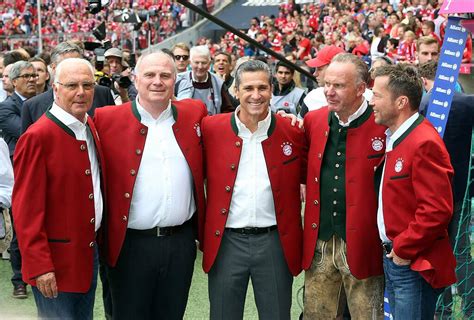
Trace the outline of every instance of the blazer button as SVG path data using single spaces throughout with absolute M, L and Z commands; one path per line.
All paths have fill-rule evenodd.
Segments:
M 125 198 L 129 199 L 130 197 L 130 193 L 126 192 L 124 195 Z
M 319 204 L 319 201 L 318 200 L 314 200 L 314 204 L 317 205 Z
M 95 246 L 94 242 L 90 242 L 89 245 L 90 249 L 91 248 Z
M 80 150 L 83 151 L 87 150 L 86 149 L 86 145 L 85 144 L 81 144 L 80 146 Z
M 126 215 L 123 215 L 122 219 L 123 221 L 127 221 L 128 219 Z
M 226 186 L 225 188 L 226 192 L 230 192 L 231 188 L 230 186 Z
M 94 197 L 93 193 L 90 193 L 88 197 L 89 197 L 90 200 L 93 200 L 94 198 Z
M 146 133 L 146 129 L 145 128 L 141 128 L 140 130 L 140 134 L 143 135 L 147 134 Z
M 318 159 L 322 159 L 322 154 L 320 153 L 318 153 Z
M 314 177 L 316 178 L 314 179 L 317 184 L 319 180 L 318 181 L 318 177 Z
M 142 154 L 142 150 L 140 149 L 136 149 L 136 151 L 135 151 L 137 155 L 141 155 Z
M 240 141 L 236 141 L 235 144 L 236 147 L 240 147 L 241 146 L 241 142 Z
M 215 236 L 219 237 L 220 235 L 220 231 L 218 230 L 215 231 Z
M 131 169 L 130 172 L 131 176 L 135 176 L 136 175 L 136 171 L 133 169 Z
M 90 220 L 90 224 L 94 224 L 95 222 L 95 218 L 91 218 Z
M 230 168 L 232 169 L 230 170 L 235 170 L 236 167 L 235 164 L 231 164 Z
M 85 171 L 85 175 L 88 176 L 92 175 L 91 174 L 91 170 L 90 169 L 86 169 Z
M 311 227 L 313 228 L 311 229 L 316 229 L 317 228 L 317 224 L 316 223 L 312 223 Z
M 328 131 L 325 131 L 324 135 L 325 133 L 325 137 L 328 137 Z
M 224 208 L 222 208 L 221 211 L 221 213 L 225 215 L 227 212 L 228 211 Z

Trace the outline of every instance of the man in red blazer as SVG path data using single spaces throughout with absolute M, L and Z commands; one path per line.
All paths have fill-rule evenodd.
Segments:
M 453 201 L 451 183 L 453 176 L 453 171 L 448 153 L 440 136 L 428 121 L 417 113 L 422 94 L 422 82 L 414 68 L 398 65 L 381 67 L 375 71 L 374 97 L 372 101 L 374 105 L 375 122 L 388 127 L 386 152 L 384 164 L 379 166 L 377 176 L 380 183 L 379 192 L 377 220 L 380 237 L 383 243 L 385 254 L 383 258 L 385 277 L 385 286 L 388 293 L 391 312 L 395 319 L 433 319 L 437 298 L 443 288 L 455 282 L 455 260 L 450 244 L 447 228 L 453 212 Z
M 201 132 L 200 126 L 201 120 L 208 113 L 203 102 L 189 99 L 172 102 L 176 70 L 174 62 L 170 56 L 162 52 L 143 54 L 137 62 L 135 82 L 138 92 L 137 100 L 118 106 L 111 106 L 96 110 L 95 121 L 101 140 L 107 165 L 106 178 L 111 187 L 107 191 L 108 232 L 106 244 L 107 250 L 108 275 L 111 289 L 114 319 L 181 319 L 184 315 L 196 257 L 195 231 L 193 227 L 198 216 L 204 217 L 204 201 Z
M 305 142 L 303 131 L 291 125 L 289 121 L 273 114 L 269 106 L 272 93 L 271 72 L 267 64 L 260 61 L 249 61 L 240 66 L 235 76 L 236 92 L 241 104 L 234 113 L 217 115 L 204 119 L 202 128 L 207 178 L 207 206 L 205 222 L 203 268 L 209 275 L 210 319 L 242 319 L 248 281 L 252 281 L 258 312 L 261 319 L 290 319 L 293 277 L 301 271 L 302 230 L 301 219 L 300 184 L 304 182 Z
M 325 84 L 324 92 L 329 106 L 308 113 L 304 120 L 305 132 L 310 145 L 309 149 L 304 232 L 303 267 L 306 271 L 305 280 L 304 317 L 308 319 L 333 319 L 342 315 L 346 299 L 351 316 L 357 319 L 378 319 L 383 317 L 383 288 L 382 251 L 376 225 L 376 197 L 373 180 L 374 168 L 383 155 L 384 140 L 383 135 L 385 128 L 374 123 L 372 110 L 363 95 L 365 91 L 368 72 L 366 65 L 356 56 L 351 54 L 339 54 L 334 57 L 325 72 L 324 80 Z
M 32 286 L 39 318 L 78 319 L 92 319 L 97 279 L 98 261 L 96 238 L 103 215 L 103 206 L 101 186 L 101 170 L 104 166 L 99 139 L 93 123 L 86 113 L 92 105 L 94 90 L 94 69 L 88 61 L 77 58 L 69 58 L 62 61 L 56 68 L 54 86 L 55 98 L 52 106 L 18 141 L 14 158 L 15 182 L 13 194 L 14 223 L 23 260 L 22 267 L 23 280 Z

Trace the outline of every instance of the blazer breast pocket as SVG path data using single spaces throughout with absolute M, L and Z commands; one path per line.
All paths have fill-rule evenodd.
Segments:
M 410 177 L 410 175 L 408 174 L 404 174 L 402 175 L 391 176 L 390 179 L 391 180 L 397 180 L 406 179 Z
M 296 156 L 294 157 L 293 157 L 289 159 L 284 161 L 283 164 L 283 165 L 287 165 L 295 161 L 300 157 Z

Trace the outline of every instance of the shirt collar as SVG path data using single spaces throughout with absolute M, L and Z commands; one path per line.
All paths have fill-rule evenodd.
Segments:
M 17 91 L 15 89 L 15 92 L 20 98 L 23 102 L 28 99 L 22 95 Z
M 209 73 L 210 72 L 206 72 L 206 77 L 204 81 L 200 81 L 196 79 L 193 72 L 191 72 L 191 74 L 193 82 L 204 83 L 206 83 L 208 81 Z
M 60 107 L 54 102 L 49 112 L 57 118 L 61 122 L 73 131 L 76 136 L 76 138 L 80 137 L 86 128 L 88 116 L 87 112 L 85 115 L 84 122 L 79 121 L 78 119 Z
M 341 120 L 340 119 L 336 112 L 334 114 L 338 120 L 340 125 L 343 127 L 349 127 L 350 123 L 357 119 L 364 114 L 365 111 L 367 110 L 368 104 L 366 99 L 364 99 L 361 105 L 355 113 L 354 113 L 348 117 L 348 121 L 345 123 Z
M 137 110 L 141 118 L 141 122 L 144 124 L 149 123 L 158 123 L 166 120 L 172 117 L 171 102 L 171 100 L 170 100 L 166 109 L 161 113 L 157 119 L 154 119 L 152 115 L 144 108 L 141 105 L 139 101 L 139 97 L 137 97 L 136 102 L 136 104 Z
M 402 123 L 402 124 L 396 131 L 392 133 L 388 127 L 385 132 L 385 133 L 387 137 L 386 142 L 386 152 L 392 151 L 393 147 L 393 143 L 405 133 L 413 124 L 418 118 L 419 117 L 419 113 L 417 112 L 414 114 Z
M 257 126 L 257 130 L 252 134 L 264 134 L 266 135 L 270 127 L 271 123 L 271 109 L 269 106 L 268 111 L 266 118 L 258 122 Z M 234 115 L 237 127 L 239 131 L 239 137 L 241 132 L 250 132 L 250 130 L 246 127 L 244 123 L 241 122 L 238 116 L 238 112 L 239 113 L 241 108 L 239 104 L 234 113 Z

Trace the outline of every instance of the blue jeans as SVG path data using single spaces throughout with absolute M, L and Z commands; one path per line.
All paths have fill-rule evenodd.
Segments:
M 66 319 L 89 320 L 93 320 L 93 313 L 95 298 L 95 293 L 97 285 L 98 265 L 98 258 L 97 245 L 94 256 L 94 263 L 92 280 L 90 289 L 85 293 L 78 293 L 58 292 L 57 298 L 50 299 L 44 297 L 40 291 L 34 285 L 32 288 L 38 312 L 38 317 L 41 319 Z
M 438 296 L 444 289 L 434 289 L 418 272 L 411 270 L 409 265 L 405 266 L 399 266 L 394 263 L 392 259 L 387 258 L 384 253 L 383 259 L 383 263 L 385 278 L 385 288 L 388 295 L 391 312 L 394 320 L 402 319 L 404 320 L 408 319 L 413 320 L 433 319 Z

